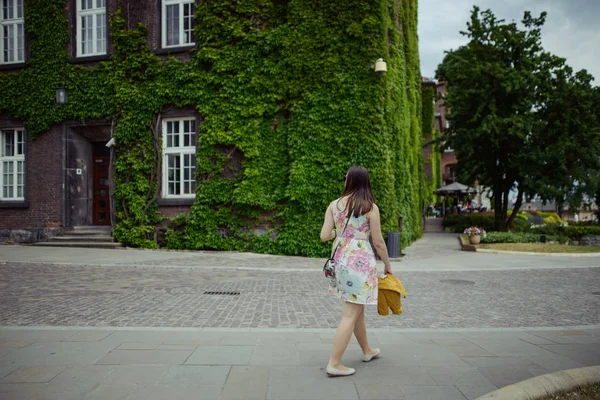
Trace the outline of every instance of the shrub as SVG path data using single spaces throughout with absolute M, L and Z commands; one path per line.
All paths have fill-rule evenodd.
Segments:
M 548 224 L 562 224 L 563 221 L 561 219 L 556 212 L 538 212 L 538 216 L 542 217 L 545 223 Z
M 494 216 L 490 214 L 452 214 L 445 217 L 443 221 L 443 226 L 446 228 L 450 228 L 455 233 L 461 233 L 471 226 L 477 226 L 487 231 L 494 231 Z
M 540 242 L 540 234 L 528 233 L 502 232 L 491 232 L 480 242 L 485 243 L 536 243 Z M 558 238 L 554 236 L 547 236 L 546 241 L 558 241 Z

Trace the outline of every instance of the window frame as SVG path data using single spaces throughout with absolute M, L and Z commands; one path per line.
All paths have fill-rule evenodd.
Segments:
M 27 137 L 25 129 L 22 127 L 8 127 L 4 128 L 0 128 L 0 203 L 25 203 L 27 195 Z M 4 178 L 5 174 L 4 167 L 5 162 L 9 162 L 13 164 L 13 168 L 12 172 L 13 178 L 13 197 L 4 197 Z M 15 146 L 15 153 L 11 156 L 5 156 L 5 134 L 11 131 L 14 138 L 13 146 Z M 18 147 L 17 132 L 22 133 L 22 150 L 21 154 L 17 154 Z M 18 170 L 18 162 L 22 162 L 23 168 L 21 173 Z M 18 195 L 19 186 L 23 187 L 22 197 Z M 19 175 L 22 174 L 22 186 L 18 181 Z
M 195 20 L 194 13 L 192 13 L 191 22 L 191 40 L 188 44 L 183 42 L 185 33 L 184 24 L 184 5 L 188 4 L 196 6 L 196 0 L 161 0 L 160 9 L 160 19 L 161 25 L 160 36 L 161 49 L 173 49 L 191 47 L 196 46 L 194 34 Z M 167 6 L 176 4 L 180 5 L 179 16 L 180 27 L 179 30 L 179 44 L 169 45 L 167 43 Z
M 184 155 L 191 155 L 197 157 L 199 120 L 194 116 L 182 116 L 178 117 L 163 118 L 161 122 L 162 136 L 162 162 L 161 191 L 161 198 L 167 200 L 193 200 L 196 196 L 196 191 L 198 184 L 195 176 L 197 168 L 197 163 L 192 174 L 191 180 L 184 180 Z M 169 170 L 168 161 L 169 155 L 180 155 L 180 178 L 179 182 L 180 188 L 180 194 L 168 194 L 169 184 Z M 179 126 L 179 141 L 182 145 L 177 147 L 167 148 L 168 139 L 167 124 L 170 122 L 178 122 Z M 191 132 L 194 139 L 195 144 L 190 146 L 183 146 L 185 133 L 182 127 L 185 121 L 194 122 L 194 128 Z M 193 193 L 184 193 L 185 182 L 196 182 Z
M 17 16 L 16 18 L 10 19 L 4 19 L 4 3 L 0 4 L 0 65 L 6 65 L 21 64 L 25 62 L 26 56 L 26 46 L 25 23 L 24 17 L 25 11 L 25 0 L 21 0 L 22 14 L 21 18 L 18 17 L 18 0 L 6 0 L 13 3 L 13 7 Z M 5 52 L 4 43 L 4 27 L 12 25 L 16 31 L 17 30 L 14 40 L 18 43 L 18 26 L 22 25 L 22 38 L 23 43 L 22 54 L 22 59 L 18 59 L 18 48 L 16 45 L 13 49 L 13 56 L 17 56 L 14 61 L 4 61 L 4 50 Z
M 82 10 L 81 5 L 81 0 L 74 0 L 76 4 L 75 9 L 75 50 L 75 56 L 78 58 L 88 58 L 108 55 L 108 15 L 107 4 L 108 0 L 104 0 L 104 8 L 93 7 L 92 9 Z M 87 54 L 83 54 L 83 44 L 82 40 L 83 38 L 81 30 L 82 25 L 81 20 L 83 16 L 92 16 L 93 25 L 92 26 L 92 41 L 93 51 Z M 104 39 L 105 43 L 105 47 L 104 52 L 98 52 L 97 48 L 98 40 L 97 31 L 98 27 L 97 22 L 97 16 L 103 13 L 104 15 L 104 27 L 105 35 Z M 96 6 L 98 0 L 92 0 Z

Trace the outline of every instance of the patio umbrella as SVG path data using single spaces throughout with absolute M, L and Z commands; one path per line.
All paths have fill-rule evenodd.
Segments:
M 454 195 L 459 194 L 464 195 L 477 194 L 477 190 L 466 185 L 456 182 L 447 185 L 435 190 L 434 193 L 440 195 Z
M 477 194 L 477 190 L 466 185 L 456 182 L 447 185 L 442 187 L 434 191 L 435 194 L 447 196 L 446 195 L 454 196 L 455 195 L 464 195 Z M 446 202 L 444 199 L 443 206 L 443 214 L 445 217 L 446 211 Z

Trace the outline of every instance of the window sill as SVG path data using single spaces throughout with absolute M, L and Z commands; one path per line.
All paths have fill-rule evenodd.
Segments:
M 192 45 L 187 45 L 175 47 L 169 47 L 158 49 L 155 50 L 155 54 L 160 55 L 165 55 L 181 53 L 189 52 L 189 51 L 194 49 L 197 46 L 194 44 L 190 44 Z
M 21 62 L 19 63 L 12 63 L 0 64 L 0 70 L 4 70 L 21 69 L 27 66 L 26 62 Z
M 77 64 L 91 62 L 108 61 L 110 58 L 110 54 L 102 54 L 104 55 L 86 56 L 80 56 L 73 58 L 71 58 L 67 61 L 72 64 Z
M 161 198 L 157 200 L 157 204 L 160 206 L 190 206 L 194 204 L 195 200 L 195 198 L 183 198 L 179 199 L 169 198 Z
M 0 200 L 0 208 L 28 208 L 29 206 L 28 202 L 24 200 Z

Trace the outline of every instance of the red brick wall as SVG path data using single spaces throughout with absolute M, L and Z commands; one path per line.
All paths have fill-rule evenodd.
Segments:
M 159 206 L 158 208 L 158 212 L 160 216 L 167 217 L 174 217 L 180 215 L 178 214 L 186 213 L 190 213 L 191 211 L 191 206 Z
M 63 153 L 62 126 L 57 125 L 34 140 L 28 139 L 26 165 L 27 170 L 26 185 L 27 200 L 29 204 L 29 208 L 0 208 L 0 228 L 9 228 L 58 227 L 62 225 L 63 181 Z

